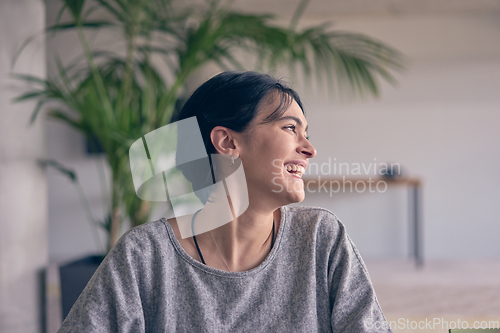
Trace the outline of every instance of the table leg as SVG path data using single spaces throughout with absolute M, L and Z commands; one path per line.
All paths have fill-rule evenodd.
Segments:
M 412 256 L 414 257 L 415 261 L 417 267 L 423 267 L 423 258 L 422 243 L 423 233 L 421 219 L 421 192 L 420 185 L 416 184 L 410 188 L 412 193 L 411 197 L 412 205 L 411 203 L 412 225 L 413 242 L 412 245 Z

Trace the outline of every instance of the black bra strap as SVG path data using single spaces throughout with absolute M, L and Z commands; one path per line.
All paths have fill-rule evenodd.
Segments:
M 203 257 L 199 247 L 198 243 L 196 239 L 196 237 L 193 233 L 193 239 L 194 241 L 202 263 L 206 265 L 206 264 Z
M 193 239 L 195 244 L 202 263 L 206 265 L 206 263 L 204 259 L 198 244 L 196 237 L 194 233 L 194 225 L 193 227 L 195 213 L 193 216 L 192 223 L 192 227 Z M 272 238 L 271 243 L 271 251 L 274 246 L 275 230 L 275 222 L 273 218 Z
M 198 210 L 197 212 L 193 214 L 191 225 L 192 232 L 193 238 L 195 244 L 201 260 L 203 264 L 207 265 L 203 257 L 201 252 L 195 235 L 194 228 L 194 219 L 196 216 L 201 210 Z
M 272 238 L 271 245 L 271 251 L 273 247 L 274 246 L 275 230 L 275 222 L 273 218 Z

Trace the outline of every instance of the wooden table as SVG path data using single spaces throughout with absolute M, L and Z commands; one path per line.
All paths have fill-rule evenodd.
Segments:
M 340 177 L 326 177 L 316 176 L 319 178 L 313 178 L 310 176 L 304 178 L 304 188 L 307 190 L 312 185 L 325 182 L 329 184 L 333 182 L 344 189 L 346 184 L 352 187 L 362 184 L 364 189 L 384 181 L 387 187 L 402 186 L 407 187 L 409 191 L 409 202 L 410 246 L 410 255 L 415 261 L 417 268 L 423 265 L 423 246 L 422 203 L 421 199 L 422 191 L 422 182 L 419 178 L 409 177 L 393 177 L 395 178 L 371 176 L 359 177 L 346 176 Z

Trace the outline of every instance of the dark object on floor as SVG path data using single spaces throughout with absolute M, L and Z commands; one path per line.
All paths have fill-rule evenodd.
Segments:
M 103 260 L 103 256 L 97 255 L 89 256 L 76 261 L 71 262 L 60 267 L 61 303 L 62 301 L 62 319 L 64 320 L 70 311 L 72 307 L 87 284 Z

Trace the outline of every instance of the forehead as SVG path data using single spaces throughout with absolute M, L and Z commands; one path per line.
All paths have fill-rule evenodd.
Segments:
M 307 125 L 307 123 L 302 109 L 296 101 L 290 94 L 274 93 L 266 97 L 259 106 L 257 114 L 254 120 L 254 124 L 274 123 L 286 119 L 290 119 L 290 115 L 294 118 L 299 119 L 301 123 Z

